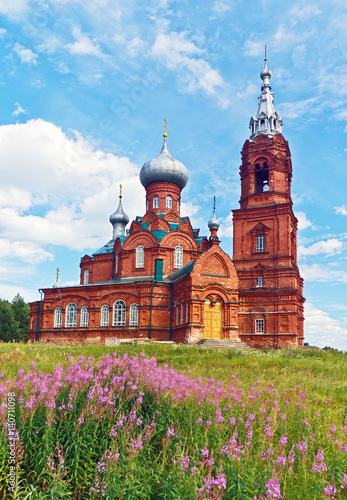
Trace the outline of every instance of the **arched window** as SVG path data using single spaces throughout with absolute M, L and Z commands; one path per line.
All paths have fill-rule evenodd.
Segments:
M 150 210 L 149 209 L 149 201 L 147 198 L 146 203 L 146 211 Z
M 77 325 L 77 305 L 74 303 L 70 303 L 66 308 L 66 319 L 65 321 L 66 325 L 64 325 L 68 328 L 76 327 Z
M 177 303 L 176 308 L 176 325 L 178 325 L 179 315 L 179 306 Z
M 159 207 L 159 197 L 158 195 L 154 195 L 153 200 L 153 209 L 158 209 Z
M 188 323 L 189 315 L 189 310 L 188 301 L 186 304 L 186 323 Z
M 183 324 L 184 309 L 184 305 L 182 301 L 180 308 L 180 324 Z
M 87 306 L 83 306 L 81 309 L 80 326 L 81 327 L 87 327 L 88 325 L 88 308 Z
M 114 305 L 113 320 L 113 326 L 124 326 L 125 324 L 125 308 L 126 306 L 124 301 L 122 300 L 117 300 Z
M 177 200 L 177 210 L 179 213 L 180 207 L 180 200 Z
M 138 324 L 138 305 L 136 304 L 131 304 L 130 309 L 130 316 L 129 325 L 132 326 L 137 326 Z
M 63 308 L 59 307 L 55 309 L 54 320 L 54 327 L 57 328 L 61 328 L 62 326 L 62 309 Z
M 115 274 L 119 273 L 118 272 L 118 270 L 119 260 L 118 253 L 116 254 L 115 269 Z
M 176 246 L 174 256 L 174 267 L 178 269 L 182 267 L 183 265 L 183 250 L 181 246 Z
M 173 202 L 172 196 L 168 195 L 166 198 L 166 208 L 172 209 L 172 200 Z
M 90 270 L 86 269 L 84 271 L 84 279 L 83 283 L 86 284 L 90 283 L 89 282 L 89 271 Z
M 136 249 L 136 268 L 143 268 L 144 266 L 144 247 L 141 245 L 139 245 Z
M 108 326 L 109 324 L 109 306 L 107 305 L 103 305 L 101 309 L 101 326 Z

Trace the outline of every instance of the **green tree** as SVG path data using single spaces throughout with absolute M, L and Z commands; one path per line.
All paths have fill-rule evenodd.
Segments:
M 24 299 L 18 293 L 12 301 L 12 309 L 14 316 L 14 318 L 18 325 L 19 335 L 20 340 L 28 341 L 29 314 L 30 308 L 29 303 L 26 303 Z
M 0 299 L 0 339 L 4 342 L 10 342 L 13 340 L 18 341 L 20 340 L 18 324 L 15 320 L 14 315 L 11 304 L 6 300 Z

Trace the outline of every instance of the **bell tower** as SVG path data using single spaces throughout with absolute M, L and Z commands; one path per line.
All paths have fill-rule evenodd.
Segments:
M 267 66 L 267 59 L 265 54 L 265 66 L 260 75 L 263 82 L 256 116 L 252 116 L 249 123 L 250 137 L 245 143 L 241 152 L 242 162 L 240 168 L 241 187 L 240 210 L 233 210 L 233 261 L 239 277 L 240 303 L 239 323 L 241 340 L 255 347 L 296 347 L 303 344 L 303 282 L 297 266 L 297 220 L 292 210 L 291 187 L 292 170 L 291 157 L 288 143 L 282 135 L 282 120 L 274 109 L 273 100 L 270 83 L 271 73 Z

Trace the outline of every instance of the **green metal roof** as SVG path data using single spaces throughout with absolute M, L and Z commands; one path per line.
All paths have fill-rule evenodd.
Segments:
M 163 237 L 168 233 L 168 231 L 160 230 L 152 230 L 151 232 L 157 239 L 160 242 Z
M 181 268 L 173 272 L 166 276 L 165 280 L 172 282 L 176 281 L 181 278 L 189 274 L 193 269 L 196 262 L 196 259 L 187 264 Z

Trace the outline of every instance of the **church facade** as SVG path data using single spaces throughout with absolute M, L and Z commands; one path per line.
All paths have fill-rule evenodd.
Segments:
M 214 211 L 208 225 L 210 236 L 204 237 L 181 212 L 181 193 L 188 181 L 188 170 L 182 163 L 172 157 L 167 149 L 165 128 L 163 146 L 159 155 L 142 166 L 140 180 L 145 189 L 146 210 L 144 215 L 136 218 L 126 230 L 129 220 L 123 209 L 121 193 L 117 210 L 109 217 L 113 228 L 112 239 L 92 255 L 85 255 L 81 260 L 80 285 L 60 288 L 58 279 L 53 287 L 42 290 L 42 300 L 30 304 L 29 339 L 58 342 L 65 341 L 113 343 L 122 338 L 144 338 L 192 343 L 205 338 L 240 340 L 253 347 L 261 348 L 296 347 L 303 344 L 303 283 L 297 264 L 297 221 L 292 210 L 291 189 L 292 167 L 288 143 L 281 134 L 282 120 L 274 109 L 270 82 L 271 74 L 265 57 L 265 67 L 260 76 L 263 82 L 256 116 L 252 116 L 250 122 L 250 136 L 243 146 L 240 171 L 241 185 L 240 209 L 233 210 L 233 259 L 222 250 L 218 237 L 219 223 Z

